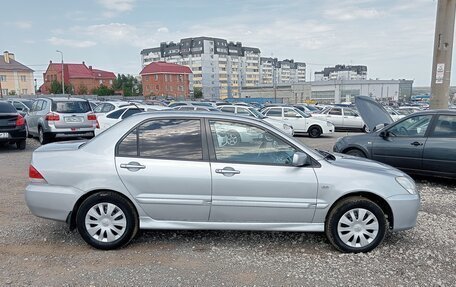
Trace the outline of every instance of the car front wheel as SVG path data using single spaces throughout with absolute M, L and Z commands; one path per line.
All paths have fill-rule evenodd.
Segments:
M 308 133 L 309 133 L 309 137 L 313 138 L 317 138 L 321 136 L 322 133 L 320 127 L 316 126 L 312 126 L 311 128 L 310 126 Z
M 100 192 L 90 196 L 82 202 L 77 212 L 76 218 L 76 222 L 78 230 L 83 239 L 90 245 L 98 249 L 106 250 L 117 249 L 127 244 L 133 239 L 137 232 L 139 227 L 138 216 L 135 208 L 132 203 L 121 196 L 113 192 Z
M 378 246 L 383 240 L 385 236 L 388 224 L 384 213 L 380 207 L 371 200 L 361 197 L 349 197 L 339 202 L 331 211 L 327 218 L 325 225 L 325 231 L 329 240 L 335 248 L 343 252 L 350 252 L 354 253 L 363 252 L 369 252 Z

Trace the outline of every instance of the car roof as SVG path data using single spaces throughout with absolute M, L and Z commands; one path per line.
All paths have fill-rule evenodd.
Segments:
M 85 99 L 79 98 L 56 97 L 42 97 L 37 100 L 41 99 L 45 99 L 53 101 L 69 102 L 79 101 L 83 102 L 88 100 Z

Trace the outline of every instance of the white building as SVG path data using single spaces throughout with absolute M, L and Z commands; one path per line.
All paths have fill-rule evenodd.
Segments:
M 324 71 L 316 72 L 314 74 L 314 80 L 317 81 L 340 80 L 367 80 L 367 66 L 358 65 L 354 66 L 350 65 L 337 65 L 333 67 L 327 67 L 322 70 Z
M 159 47 L 145 49 L 141 51 L 141 62 L 143 67 L 152 62 L 161 61 L 183 65 L 190 67 L 193 72 L 193 76 L 190 80 L 193 84 L 193 88 L 202 88 L 204 98 L 215 99 L 231 97 L 235 98 L 240 97 L 241 87 L 252 87 L 258 85 L 260 80 L 259 70 L 260 62 L 260 50 L 257 48 L 245 47 L 239 42 L 229 42 L 223 39 L 206 37 L 200 37 L 196 38 L 191 38 L 181 39 L 179 43 L 161 43 Z
M 294 60 L 287 60 L 280 61 L 276 58 L 266 58 L 262 57 L 260 60 L 260 85 L 285 84 L 302 83 L 306 81 L 306 64 L 301 62 L 294 62 Z

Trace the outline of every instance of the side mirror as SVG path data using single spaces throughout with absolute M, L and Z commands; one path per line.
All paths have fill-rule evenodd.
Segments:
M 297 152 L 293 154 L 292 165 L 296 167 L 301 167 L 307 165 L 309 159 L 307 154 L 301 152 Z
M 389 137 L 389 132 L 387 131 L 381 131 L 379 134 L 379 136 L 383 138 L 384 139 L 385 139 Z

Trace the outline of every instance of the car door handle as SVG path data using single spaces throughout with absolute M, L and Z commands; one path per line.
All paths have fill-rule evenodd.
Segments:
M 412 142 L 411 145 L 416 146 L 421 146 L 424 144 L 416 141 L 414 142 Z
M 126 164 L 124 163 L 119 166 L 122 168 L 129 169 L 133 169 L 138 170 L 147 168 L 146 167 L 146 166 L 139 164 L 141 163 L 134 162 L 130 162 Z
M 236 174 L 240 174 L 240 171 L 229 167 L 226 167 L 222 169 L 216 169 L 215 172 L 221 174 L 225 175 L 232 176 Z

